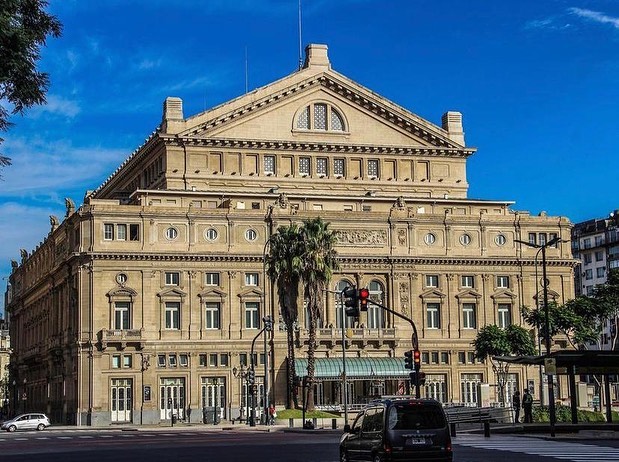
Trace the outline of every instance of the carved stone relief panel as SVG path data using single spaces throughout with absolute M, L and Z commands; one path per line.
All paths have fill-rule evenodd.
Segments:
M 353 246 L 378 246 L 385 245 L 387 241 L 387 232 L 382 230 L 336 230 L 334 233 L 338 245 L 346 246 L 348 245 Z

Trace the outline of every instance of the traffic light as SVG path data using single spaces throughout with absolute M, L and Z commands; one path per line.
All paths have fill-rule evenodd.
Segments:
M 414 365 L 414 370 L 417 372 L 419 372 L 421 368 L 421 354 L 419 350 L 417 349 L 415 349 L 413 353 Z
M 247 372 L 247 380 L 249 384 L 249 385 L 253 386 L 255 383 L 255 372 L 253 368 L 249 368 Z
M 411 350 L 407 350 L 409 351 L 405 351 L 404 355 L 405 359 L 405 369 L 413 369 L 413 351 Z
M 409 373 L 410 385 L 412 386 L 416 386 L 417 384 L 417 380 L 418 374 L 415 372 L 413 371 Z
M 424 372 L 420 372 L 418 375 L 418 381 L 420 386 L 424 386 L 426 381 L 426 373 Z
M 269 332 L 272 331 L 273 326 L 273 322 L 270 316 L 264 316 L 263 319 L 265 331 Z
M 368 303 L 369 291 L 367 288 L 363 288 L 358 290 L 358 294 L 359 306 L 360 311 L 367 311 L 368 307 Z
M 359 303 L 358 292 L 355 286 L 349 287 L 344 288 L 343 293 L 345 310 L 346 316 L 359 317 Z

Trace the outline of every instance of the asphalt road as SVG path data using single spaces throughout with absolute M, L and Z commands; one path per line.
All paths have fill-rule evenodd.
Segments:
M 99 462 L 154 462 L 191 460 L 196 461 L 309 462 L 337 462 L 339 434 L 335 432 L 252 432 L 231 430 L 214 432 L 165 430 L 151 431 L 78 430 L 70 431 L 49 429 L 43 432 L 0 433 L 0 462 L 44 461 L 74 462 L 88 460 Z M 549 462 L 559 460 L 582 462 L 601 460 L 605 462 L 619 462 L 619 440 L 598 441 L 594 440 L 562 440 L 550 441 L 522 436 L 494 435 L 490 438 L 477 435 L 461 435 L 454 439 L 454 462 Z

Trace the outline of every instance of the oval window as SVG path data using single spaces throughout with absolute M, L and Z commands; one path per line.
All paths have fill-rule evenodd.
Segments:
M 127 275 L 124 273 L 118 273 L 116 277 L 116 281 L 121 285 L 126 283 L 128 279 Z
M 168 240 L 175 240 L 178 236 L 178 231 L 176 228 L 172 227 L 166 229 L 165 235 Z
M 428 233 L 424 238 L 424 240 L 427 245 L 431 245 L 435 243 L 436 239 L 436 236 L 433 234 L 432 233 Z
M 245 234 L 246 239 L 249 241 L 254 241 L 257 237 L 257 233 L 256 231 L 252 229 L 248 229 Z
M 471 242 L 471 236 L 468 234 L 464 234 L 460 236 L 460 240 L 461 244 L 465 246 L 470 244 Z
M 205 231 L 205 238 L 208 240 L 213 241 L 217 239 L 218 235 L 218 234 L 217 230 L 213 228 L 210 228 Z
M 500 234 L 495 237 L 495 243 L 500 246 L 506 245 L 507 239 L 504 234 Z

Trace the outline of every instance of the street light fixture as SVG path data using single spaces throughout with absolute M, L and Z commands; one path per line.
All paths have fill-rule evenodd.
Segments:
M 542 276 L 545 317 L 545 339 L 546 355 L 549 356 L 551 351 L 550 317 L 549 313 L 548 296 L 548 288 L 549 282 L 547 278 L 546 255 L 546 248 L 555 245 L 561 241 L 560 237 L 555 237 L 543 244 L 538 244 L 526 241 L 518 240 L 513 241 L 531 247 L 536 248 L 541 250 L 542 258 Z M 547 373 L 548 383 L 548 394 L 549 402 L 550 424 L 550 433 L 553 438 L 555 435 L 555 430 L 556 412 L 554 396 L 554 381 L 553 374 Z

